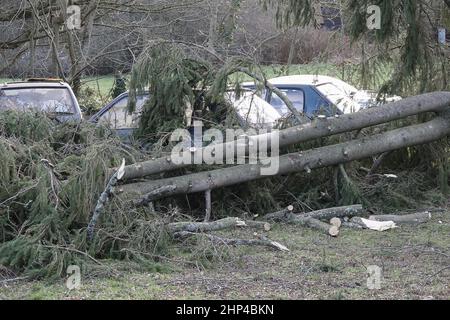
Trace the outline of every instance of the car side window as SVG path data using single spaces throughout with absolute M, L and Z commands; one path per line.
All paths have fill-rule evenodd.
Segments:
M 137 128 L 139 124 L 139 120 L 142 108 L 149 96 L 137 96 L 136 111 L 131 114 L 127 111 L 128 97 L 124 97 L 116 103 L 106 112 L 100 117 L 99 122 L 101 124 L 108 125 L 114 129 L 122 129 Z
M 304 111 L 305 97 L 303 90 L 299 89 L 279 89 L 285 94 L 286 94 L 289 99 L 292 103 L 296 110 L 298 110 L 301 114 Z M 283 116 L 287 115 L 291 112 L 286 105 L 278 95 L 272 92 L 270 99 L 270 104 Z

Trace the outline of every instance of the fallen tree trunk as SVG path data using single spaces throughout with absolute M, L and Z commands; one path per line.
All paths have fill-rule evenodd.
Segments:
M 304 214 L 305 217 L 311 217 L 320 220 L 329 220 L 333 218 L 343 218 L 347 217 L 352 218 L 352 217 L 361 215 L 364 211 L 363 206 L 361 205 L 355 205 L 351 206 L 346 206 L 342 207 L 330 208 L 325 209 Z
M 396 102 L 391 103 L 375 108 L 366 109 L 354 114 L 346 114 L 338 117 L 325 119 L 318 119 L 310 123 L 285 129 L 279 132 L 279 146 L 283 147 L 315 139 L 360 129 L 404 118 L 410 116 L 427 112 L 439 112 L 445 110 L 450 104 L 450 92 L 435 92 L 407 98 Z M 172 171 L 177 169 L 189 167 L 191 163 L 178 164 L 173 162 L 171 156 L 169 156 L 127 166 L 125 169 L 124 181 L 140 178 L 158 173 Z M 247 137 L 245 152 L 248 156 L 249 145 L 254 145 L 262 141 L 266 142 L 269 147 L 270 146 L 273 133 Z M 215 146 L 216 150 L 223 147 L 223 155 L 227 155 L 227 150 L 234 150 L 234 154 L 237 155 L 238 143 L 241 144 L 245 141 L 232 141 L 224 144 Z M 198 149 L 193 153 L 190 151 L 184 151 L 183 158 L 190 157 L 194 158 L 195 153 L 203 153 L 206 149 Z
M 369 217 L 369 220 L 380 221 L 380 222 L 387 221 L 392 221 L 399 225 L 404 224 L 419 224 L 428 222 L 431 218 L 432 217 L 430 212 L 419 212 L 421 213 L 417 213 L 405 215 L 374 215 Z
M 202 234 L 184 231 L 174 234 L 175 239 L 184 240 L 194 236 L 199 237 L 203 237 L 209 240 L 214 243 L 224 245 L 235 246 L 239 245 L 252 246 L 265 246 L 273 248 L 280 251 L 289 251 L 289 249 L 283 245 L 277 242 L 271 240 L 264 237 L 260 237 L 260 239 L 232 239 L 224 238 L 209 234 Z
M 276 158 L 271 158 L 272 163 L 279 163 L 278 175 L 282 175 L 302 171 L 309 172 L 313 169 L 326 167 L 363 159 L 382 153 L 438 140 L 450 134 L 449 115 L 443 115 L 425 123 L 398 129 L 366 138 L 297 153 L 289 154 Z M 166 179 L 135 183 L 122 186 L 116 191 L 129 198 L 138 197 L 145 197 L 148 202 L 165 197 L 183 194 L 190 194 L 233 185 L 269 177 L 262 174 L 263 164 L 243 165 Z M 173 186 L 173 189 L 162 194 L 147 197 L 145 196 L 160 188 L 168 185 Z
M 195 233 L 202 232 L 207 232 L 223 230 L 236 227 L 245 227 L 246 223 L 242 220 L 238 218 L 231 217 L 211 222 L 183 222 L 171 223 L 167 225 L 167 228 L 170 233 L 184 232 L 191 232 Z

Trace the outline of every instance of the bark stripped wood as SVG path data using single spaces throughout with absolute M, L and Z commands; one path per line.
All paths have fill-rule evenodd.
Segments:
M 216 244 L 222 245 L 235 246 L 241 245 L 248 246 L 264 246 L 272 248 L 281 251 L 289 251 L 289 249 L 283 245 L 277 242 L 271 240 L 264 237 L 260 237 L 259 239 L 232 239 L 224 238 L 209 234 L 203 234 L 191 232 L 184 231 L 180 232 L 174 233 L 174 237 L 179 240 L 185 240 L 192 237 L 203 237 Z
M 372 220 L 381 222 L 388 221 L 392 221 L 399 225 L 404 224 L 418 224 L 427 223 L 432 217 L 431 213 L 429 212 L 419 212 L 421 213 L 417 213 L 405 215 L 374 215 L 369 217 L 369 220 Z
M 305 217 L 311 217 L 320 220 L 326 220 L 328 221 L 333 218 L 343 218 L 348 217 L 350 218 L 364 213 L 363 205 L 354 205 L 350 206 L 347 206 L 331 208 L 316 211 L 304 214 Z
M 224 219 L 211 222 L 183 222 L 171 223 L 167 225 L 167 228 L 170 233 L 185 232 L 189 232 L 198 233 L 205 232 L 218 231 L 238 227 L 245 227 L 246 225 L 245 221 L 234 217 Z
M 272 163 L 279 163 L 278 176 L 296 172 L 326 167 L 363 159 L 386 152 L 427 143 L 438 140 L 450 135 L 450 115 L 445 114 L 428 122 L 394 130 L 366 138 L 297 153 L 288 154 L 277 158 L 271 159 Z M 174 186 L 173 190 L 162 194 L 156 194 L 147 200 L 151 201 L 170 196 L 203 192 L 207 190 L 225 187 L 269 177 L 260 173 L 264 166 L 260 164 L 252 165 L 243 165 L 166 179 L 129 184 L 121 187 L 125 197 L 130 198 L 151 193 L 164 186 L 170 185 Z
M 404 118 L 410 116 L 428 112 L 439 112 L 445 110 L 450 104 L 450 92 L 435 92 L 407 98 L 375 108 L 366 109 L 354 114 L 346 114 L 338 117 L 326 119 L 318 119 L 310 123 L 293 127 L 280 131 L 279 136 L 279 141 L 280 147 L 283 147 L 315 139 L 360 129 Z M 173 163 L 170 156 L 135 164 L 126 167 L 124 181 L 141 178 L 163 172 L 173 171 L 177 169 L 189 167 L 191 164 L 177 164 Z M 270 142 L 271 134 L 255 136 L 249 137 L 248 143 L 254 144 L 264 140 L 269 140 L 267 145 L 271 146 Z M 222 145 L 225 155 L 227 150 L 237 150 L 237 141 L 232 141 Z M 190 151 L 186 151 L 183 156 L 193 156 Z M 204 152 L 204 149 L 200 149 L 195 152 Z M 248 152 L 248 144 L 245 152 Z
M 97 222 L 101 214 L 104 210 L 107 202 L 108 202 L 109 198 L 113 192 L 114 188 L 122 178 L 124 174 L 125 163 L 125 159 L 123 159 L 121 167 L 117 171 L 110 179 L 105 189 L 102 193 L 97 203 L 95 208 L 91 219 L 87 228 L 87 236 L 89 240 L 92 240 L 94 236 L 94 230 Z

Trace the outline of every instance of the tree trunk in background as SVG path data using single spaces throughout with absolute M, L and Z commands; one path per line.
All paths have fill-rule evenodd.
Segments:
M 208 46 L 210 50 L 214 52 L 216 51 L 216 47 L 218 35 L 217 36 L 218 30 L 218 23 L 219 5 L 219 1 L 215 0 L 211 0 L 213 1 L 209 1 L 210 11 L 209 36 L 208 34 Z

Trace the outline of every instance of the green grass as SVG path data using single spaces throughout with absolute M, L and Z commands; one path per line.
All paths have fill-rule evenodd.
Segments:
M 82 86 L 86 86 L 90 88 L 101 95 L 102 97 L 106 97 L 109 96 L 114 83 L 114 76 L 112 75 L 104 75 L 106 76 L 92 77 L 87 77 L 82 80 Z
M 450 244 L 448 236 L 450 232 L 450 212 L 436 215 L 429 223 L 417 226 L 407 226 L 385 232 L 343 229 L 338 238 L 331 238 L 312 230 L 294 226 L 276 225 L 266 236 L 287 246 L 291 252 L 280 252 L 261 247 L 237 247 L 221 248 L 226 252 L 206 269 L 192 260 L 194 254 L 180 246 L 179 250 L 186 254 L 176 256 L 173 261 L 164 261 L 171 267 L 162 272 L 140 272 L 120 271 L 108 276 L 88 273 L 83 275 L 81 288 L 70 292 L 66 289 L 64 279 L 51 283 L 44 281 L 18 282 L 0 285 L 0 299 L 279 299 L 450 299 L 448 288 L 450 281 Z M 383 271 L 381 290 L 368 290 L 367 285 L 367 268 L 370 264 L 380 266 Z M 224 237 L 235 238 L 253 238 L 252 231 L 243 229 L 218 233 Z M 206 249 L 198 245 L 190 248 L 194 253 Z M 107 265 L 121 267 L 116 261 Z

